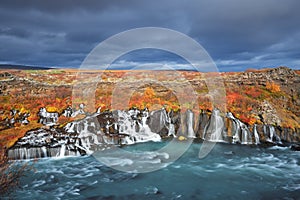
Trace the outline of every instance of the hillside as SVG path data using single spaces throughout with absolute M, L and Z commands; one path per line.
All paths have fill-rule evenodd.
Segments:
M 0 145 L 9 147 L 29 130 L 43 126 L 37 123 L 39 109 L 44 106 L 48 111 L 60 113 L 69 106 L 77 106 L 82 103 L 86 105 L 85 111 L 95 112 L 98 107 L 104 109 L 127 109 L 131 107 L 136 107 L 142 109 L 146 107 L 152 110 L 158 109 L 164 106 L 169 110 L 196 109 L 194 105 L 180 105 L 179 99 L 188 99 L 189 93 L 177 94 L 174 90 L 184 90 L 189 84 L 197 94 L 197 109 L 211 112 L 214 106 L 210 100 L 209 91 L 204 80 L 214 74 L 208 75 L 200 72 L 184 71 L 90 71 L 81 71 L 79 75 L 75 69 L 22 70 L 16 69 L 1 69 L 0 74 Z M 295 71 L 286 67 L 279 67 L 274 69 L 256 70 L 250 70 L 243 72 L 220 73 L 217 78 L 224 82 L 226 93 L 226 105 L 219 105 L 223 111 L 232 112 L 234 116 L 249 125 L 258 124 L 267 124 L 282 127 L 291 128 L 299 134 L 300 123 L 300 78 L 299 71 Z M 93 106 L 89 100 L 72 96 L 72 92 L 87 87 L 91 79 L 95 88 L 92 95 L 96 99 Z M 12 117 L 11 113 L 13 109 L 19 111 L 15 119 L 24 117 L 24 113 L 30 113 L 28 125 L 22 124 L 20 120 L 10 126 L 9 121 Z M 123 89 L 117 93 L 119 99 L 130 97 L 128 102 L 120 102 L 112 106 L 112 96 L 116 94 L 116 87 Z M 60 115 L 58 123 L 62 124 L 73 119 L 67 119 Z M 101 73 L 101 81 L 94 80 Z M 146 80 L 157 80 L 157 82 L 150 82 Z M 127 91 L 133 91 L 129 95 Z

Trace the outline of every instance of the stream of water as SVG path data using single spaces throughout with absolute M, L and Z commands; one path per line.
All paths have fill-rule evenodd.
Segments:
M 11 196 L 16 199 L 111 199 L 300 199 L 300 152 L 292 151 L 287 147 L 281 147 L 275 146 L 267 148 L 262 148 L 258 146 L 233 145 L 220 143 L 216 145 L 211 153 L 205 159 L 199 159 L 198 154 L 202 143 L 193 143 L 185 154 L 178 160 L 165 168 L 154 172 L 141 174 L 121 172 L 108 167 L 102 164 L 92 156 L 85 156 L 57 158 L 47 158 L 36 161 L 24 161 L 34 163 L 35 171 L 28 172 L 21 180 L 21 187 Z M 156 150 L 165 145 L 169 141 L 143 143 L 122 147 L 128 151 L 149 151 Z M 119 159 L 116 165 L 130 165 L 129 158 Z M 150 163 L 161 162 L 154 155 L 146 161 Z

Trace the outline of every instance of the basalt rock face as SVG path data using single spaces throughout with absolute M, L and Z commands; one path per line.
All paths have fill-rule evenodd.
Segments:
M 11 159 L 27 159 L 45 157 L 59 157 L 71 155 L 78 155 L 89 154 L 107 147 L 111 145 L 119 145 L 132 144 L 140 142 L 154 141 L 156 142 L 162 140 L 159 134 L 152 132 L 148 124 L 148 120 L 150 120 L 154 117 L 149 117 L 148 111 L 128 110 L 130 111 L 120 111 L 97 113 L 87 116 L 83 119 L 74 121 L 67 124 L 64 128 L 38 129 L 27 132 L 26 135 L 18 140 L 13 147 L 8 150 L 8 157 Z M 155 123 L 152 123 L 153 125 L 152 129 L 154 129 Z M 156 122 L 158 126 L 161 123 Z
M 78 134 L 68 134 L 62 129 L 57 129 L 51 128 L 53 129 L 38 129 L 27 132 L 25 136 L 18 140 L 18 141 L 8 152 L 8 157 L 12 159 L 29 159 L 47 157 L 61 157 L 69 155 L 81 155 L 86 153 L 79 148 L 75 145 L 79 143 L 78 138 Z
M 299 121 L 300 113 L 299 109 L 300 105 L 300 76 L 298 72 L 287 67 L 279 67 L 271 69 L 257 70 L 244 72 L 231 75 L 224 75 L 224 82 L 226 86 L 234 88 L 240 86 L 254 86 L 262 89 L 266 89 L 267 85 L 271 83 L 278 86 L 279 92 L 272 93 L 272 98 L 266 98 L 262 97 L 259 101 L 256 106 L 251 105 L 258 108 L 251 111 L 254 113 L 254 114 L 261 117 L 261 121 L 265 124 L 273 124 L 282 125 L 282 122 L 292 120 Z M 298 125 L 294 125 L 293 127 L 299 127 L 299 122 Z M 290 113 L 286 115 L 283 113 Z
M 274 81 L 278 83 L 282 86 L 290 86 L 295 84 L 299 84 L 300 78 L 295 72 L 295 71 L 287 67 L 277 67 L 279 68 L 275 68 L 261 71 L 245 72 L 231 76 L 226 77 L 226 82 L 231 83 L 236 83 L 239 85 L 263 85 L 265 86 L 268 81 Z
M 88 116 L 83 119 L 69 123 L 63 128 L 39 129 L 30 131 L 22 138 L 20 138 L 12 148 L 8 150 L 8 156 L 12 159 L 27 159 L 45 157 L 58 157 L 62 156 L 90 154 L 98 150 L 104 149 L 111 145 L 124 145 L 152 141 L 160 141 L 161 137 L 175 137 L 181 135 L 190 138 L 200 138 L 207 141 L 249 145 L 284 145 L 287 143 L 296 143 L 300 141 L 300 137 L 299 130 L 277 127 L 270 125 L 256 125 L 250 126 L 243 123 L 229 112 L 225 114 L 216 109 L 212 113 L 204 112 L 196 114 L 189 110 L 185 112 L 168 112 L 164 109 L 150 112 L 146 110 L 135 110 L 97 113 Z

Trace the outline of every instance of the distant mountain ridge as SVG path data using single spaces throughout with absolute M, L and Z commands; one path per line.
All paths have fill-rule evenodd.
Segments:
M 6 64 L 0 64 L 0 69 L 11 69 L 26 70 L 41 70 L 54 69 L 50 67 L 31 66 L 26 65 L 22 65 Z

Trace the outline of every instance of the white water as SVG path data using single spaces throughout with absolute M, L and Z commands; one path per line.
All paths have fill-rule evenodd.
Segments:
M 224 126 L 224 122 L 222 117 L 220 115 L 220 111 L 216 109 L 214 109 L 211 116 L 210 123 L 207 124 L 204 130 L 204 139 L 208 141 L 219 142 L 224 142 L 222 134 Z
M 232 143 L 237 143 L 246 144 L 253 144 L 252 138 L 252 134 L 247 125 L 242 122 L 238 119 L 235 118 L 231 112 L 227 113 L 227 118 L 231 119 L 233 123 L 234 129 L 234 134 L 232 138 Z M 256 130 L 256 128 L 255 126 L 253 134 L 255 135 L 256 144 L 260 144 L 259 143 L 259 136 Z M 257 142 L 258 140 L 258 143 Z
M 275 130 L 273 126 L 269 126 L 269 139 L 268 137 L 267 141 L 272 142 L 273 142 L 273 139 Z
M 152 132 L 146 122 L 149 115 L 148 112 L 144 111 L 140 122 L 136 120 L 132 119 L 132 116 L 130 112 L 122 111 L 118 111 L 118 122 L 117 122 L 120 128 L 118 129 L 119 133 L 126 134 L 126 136 L 121 140 L 123 145 L 124 144 L 131 144 L 144 142 L 151 141 L 157 142 L 161 141 L 161 138 L 159 134 L 155 133 Z M 135 112 L 134 115 L 136 115 Z
M 269 126 L 270 138 L 268 140 L 271 142 L 281 143 L 281 139 L 280 138 L 277 134 L 275 130 L 274 126 Z
M 168 113 L 166 122 L 168 123 L 168 128 L 167 126 L 168 130 L 168 136 L 174 136 L 172 137 L 176 138 L 176 133 L 175 126 L 172 122 L 170 115 L 170 113 Z
M 191 138 L 195 138 L 195 133 L 193 127 L 194 114 L 193 113 L 191 110 L 187 110 L 186 113 L 186 119 L 187 127 L 188 137 Z
M 117 144 L 124 144 L 128 145 L 138 143 L 152 141 L 157 142 L 161 141 L 161 137 L 157 134 L 152 132 L 146 122 L 149 115 L 148 111 L 144 111 L 140 121 L 136 119 L 139 111 L 135 110 L 123 111 L 118 110 L 116 114 L 117 121 L 112 123 L 108 119 L 103 130 L 99 129 L 100 125 L 96 117 L 101 113 L 96 113 L 92 116 L 88 116 L 84 119 L 79 121 L 75 121 L 68 124 L 65 127 L 66 132 L 71 133 L 79 133 L 78 138 L 80 138 L 81 143 L 79 143 L 79 139 L 76 143 L 76 146 L 88 154 L 92 154 L 95 148 L 102 143 L 114 145 Z M 120 134 L 124 135 L 118 139 L 118 136 L 110 136 L 110 129 L 112 128 Z
M 66 148 L 65 144 L 61 144 L 63 145 L 61 146 L 59 155 L 56 157 L 64 157 L 65 155 Z
M 237 119 L 235 118 L 231 112 L 229 112 L 228 114 L 227 112 L 227 117 L 233 121 L 234 129 L 235 132 L 233 136 L 232 137 L 232 143 L 234 143 L 234 144 L 241 141 L 240 140 L 239 132 L 241 128 L 241 122 Z
M 253 130 L 253 131 L 255 138 L 255 144 L 260 144 L 260 140 L 257 130 L 257 126 L 255 123 Z
M 152 141 L 157 142 L 161 141 L 161 137 L 157 132 L 164 128 L 164 134 L 175 137 L 175 125 L 171 119 L 170 113 L 166 114 L 166 110 L 153 111 L 149 117 L 148 110 L 140 111 L 135 110 L 125 111 L 117 111 L 113 113 L 97 113 L 87 116 L 83 119 L 71 122 L 64 127 L 64 131 L 57 129 L 41 129 L 29 131 L 25 136 L 18 141 L 14 147 L 8 151 L 9 157 L 13 159 L 25 159 L 45 157 L 59 157 L 71 155 L 91 154 L 96 151 L 103 149 L 110 145 L 131 145 L 137 143 Z M 208 122 L 205 121 L 203 139 L 207 141 L 239 143 L 247 145 L 252 143 L 259 144 L 262 142 L 255 124 L 252 133 L 246 125 L 236 118 L 231 113 L 227 113 L 227 117 L 232 121 L 233 126 L 233 130 L 232 142 L 227 136 L 224 119 L 220 114 L 220 110 L 214 109 Z M 274 143 L 281 143 L 280 137 L 276 133 L 275 126 L 264 125 L 263 130 L 265 141 Z M 190 138 L 195 138 L 194 126 L 197 127 L 194 123 L 194 112 L 187 110 L 185 124 L 187 128 L 185 134 Z M 99 125 L 98 116 L 102 124 Z M 150 121 L 152 116 L 154 120 Z

